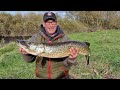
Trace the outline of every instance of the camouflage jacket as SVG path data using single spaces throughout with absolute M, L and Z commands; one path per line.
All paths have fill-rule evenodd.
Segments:
M 62 58 L 50 58 L 42 57 L 34 56 L 30 54 L 24 55 L 22 54 L 23 57 L 26 62 L 32 62 L 36 61 L 36 65 L 35 76 L 36 78 L 45 79 L 59 79 L 63 78 L 68 75 L 69 75 L 69 70 L 71 65 L 73 65 L 76 61 L 77 60 L 72 61 L 68 59 L 70 58 L 66 57 Z M 50 43 L 48 44 L 57 42 L 66 41 L 70 39 L 63 33 L 63 32 L 58 25 L 57 30 L 57 31 L 54 36 L 55 37 L 50 37 L 45 31 L 43 26 L 41 24 L 41 29 L 39 33 L 33 35 L 29 40 L 32 41 L 39 43 Z

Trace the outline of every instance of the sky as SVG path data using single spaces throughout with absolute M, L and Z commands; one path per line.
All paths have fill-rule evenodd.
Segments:
M 0 11 L 0 12 L 4 12 L 9 13 L 13 15 L 15 15 L 17 13 L 21 13 L 22 15 L 32 12 L 37 14 L 42 13 L 48 12 L 46 11 Z M 63 16 L 65 15 L 65 11 L 53 11 L 51 12 L 58 13 L 58 15 Z

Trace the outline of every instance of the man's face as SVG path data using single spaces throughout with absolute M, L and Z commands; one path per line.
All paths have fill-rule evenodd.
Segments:
M 48 21 L 44 22 L 44 26 L 47 33 L 51 34 L 55 33 L 57 26 L 57 21 L 51 20 L 46 20 Z

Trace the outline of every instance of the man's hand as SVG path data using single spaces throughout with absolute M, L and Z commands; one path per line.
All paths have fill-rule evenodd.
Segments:
M 70 53 L 69 57 L 72 61 L 73 59 L 74 61 L 75 57 L 76 59 L 79 54 L 79 49 L 75 48 L 70 48 Z
M 22 48 L 19 48 L 19 51 L 23 54 L 28 54 L 26 50 Z

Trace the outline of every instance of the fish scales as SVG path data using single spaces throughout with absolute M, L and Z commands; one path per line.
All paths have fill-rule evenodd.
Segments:
M 17 40 L 17 45 L 25 49 L 31 54 L 40 56 L 44 57 L 53 58 L 60 58 L 64 57 L 69 56 L 70 52 L 70 48 L 72 47 L 74 48 L 78 48 L 79 50 L 79 54 L 84 55 L 85 55 L 85 56 L 88 60 L 90 56 L 90 50 L 89 46 L 90 48 L 90 43 L 88 42 L 70 41 L 62 42 L 51 44 L 44 43 L 40 43 L 30 42 L 26 40 Z

